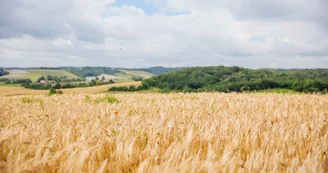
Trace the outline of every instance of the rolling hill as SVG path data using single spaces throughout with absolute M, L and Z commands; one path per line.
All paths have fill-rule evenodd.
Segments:
M 153 74 L 145 71 L 131 70 L 120 70 L 121 72 L 132 75 L 144 78 L 149 78 L 155 75 Z
M 244 91 L 262 90 L 276 88 L 282 88 L 302 92 L 327 92 L 328 88 L 328 69 L 309 69 L 286 71 L 275 71 L 263 69 L 258 70 L 236 67 L 212 66 L 214 67 L 201 67 L 183 68 L 178 71 L 157 76 L 143 81 L 144 88 L 156 87 L 164 90 L 189 91 L 212 91 L 229 92 L 233 91 L 237 92 Z
M 47 77 L 49 75 L 58 77 L 62 76 L 66 76 L 70 78 L 79 78 L 79 77 L 67 71 L 63 70 L 27 70 L 28 74 L 27 73 L 26 78 L 30 78 L 33 82 L 36 82 L 38 78 L 42 76 Z

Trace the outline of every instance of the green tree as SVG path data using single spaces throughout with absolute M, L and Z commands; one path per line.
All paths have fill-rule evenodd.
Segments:
M 279 69 L 262 69 L 256 70 L 237 67 L 231 67 L 217 66 L 215 67 L 202 67 L 182 68 L 175 72 L 164 74 L 143 80 L 142 85 L 143 89 L 158 88 L 163 90 L 192 91 L 209 91 L 232 92 L 240 92 L 245 91 L 245 87 L 249 91 L 279 88 L 291 89 L 296 91 L 305 92 L 321 92 L 328 88 L 328 69 L 304 69 L 306 70 L 298 69 L 287 70 Z
M 102 82 L 98 80 L 97 79 L 96 84 L 97 86 L 102 85 Z
M 41 76 L 42 77 L 38 78 L 37 82 L 40 82 L 41 80 L 45 80 L 45 77 Z
M 129 87 L 129 91 L 136 91 L 136 87 L 134 85 L 130 85 Z
M 89 86 L 95 86 L 96 85 L 96 81 L 95 80 L 91 80 L 91 82 L 89 82 Z
M 53 77 L 50 75 L 48 75 L 47 78 L 47 80 L 53 80 Z
M 62 88 L 61 87 L 61 84 L 60 83 L 56 83 L 55 87 L 53 88 L 58 89 Z

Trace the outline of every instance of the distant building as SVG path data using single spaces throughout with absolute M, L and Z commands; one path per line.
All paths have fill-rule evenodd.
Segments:
M 49 85 L 55 86 L 57 82 L 53 80 L 40 80 L 40 83 L 43 84 L 51 84 Z

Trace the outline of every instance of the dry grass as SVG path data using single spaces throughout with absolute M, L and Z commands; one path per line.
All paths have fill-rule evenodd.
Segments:
M 111 97 L 104 94 L 90 95 L 70 95 L 66 94 L 57 96 L 22 96 L 0 97 L 0 171 L 5 172 L 169 172 L 315 172 L 328 172 L 328 97 L 317 95 L 253 94 L 223 94 L 213 93 L 191 94 L 148 94 L 132 93 L 128 94 L 120 93 Z
M 128 86 L 133 85 L 137 86 L 141 84 L 141 82 L 124 82 L 126 83 L 121 83 L 105 85 L 90 87 L 82 88 L 62 89 L 61 89 L 64 93 L 73 94 L 82 93 L 87 94 L 91 94 L 103 92 L 107 91 L 110 87 L 119 86 Z M 12 86 L 0 86 L 0 96 L 4 96 L 21 95 L 26 95 L 45 94 L 49 92 L 48 90 L 36 90 L 28 89 L 20 87 Z
M 0 96 L 18 95 L 35 94 L 44 94 L 48 92 L 49 91 L 44 91 L 28 89 L 18 86 L 0 86 Z

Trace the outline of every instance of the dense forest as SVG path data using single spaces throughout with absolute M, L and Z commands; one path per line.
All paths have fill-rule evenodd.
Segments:
M 0 69 L 0 76 L 3 76 L 9 74 L 8 72 L 1 68 Z
M 261 69 L 257 70 L 237 67 L 232 67 L 217 66 L 213 67 L 199 67 L 183 68 L 178 71 L 156 76 L 143 81 L 143 88 L 159 88 L 165 91 L 185 91 L 189 92 L 202 91 L 238 92 L 245 91 L 263 90 L 267 89 L 280 88 L 288 89 L 301 92 L 327 92 L 328 88 L 328 69 L 303 69 L 283 70 Z
M 158 66 L 158 67 L 143 68 L 133 69 L 134 70 L 146 71 L 147 72 L 158 75 L 165 74 L 165 73 L 178 71 L 181 68 L 175 67 L 177 68 L 171 68 Z
M 112 75 L 116 73 L 117 73 L 121 72 L 117 69 L 112 68 L 108 67 L 83 67 L 79 68 L 72 68 L 64 69 L 82 78 L 84 77 L 91 76 L 97 76 L 103 74 L 108 74 Z

